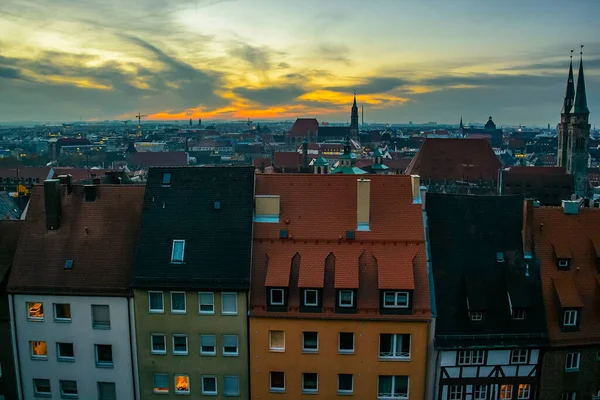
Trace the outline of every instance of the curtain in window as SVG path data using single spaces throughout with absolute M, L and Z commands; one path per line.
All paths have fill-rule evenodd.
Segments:
M 185 309 L 185 294 L 183 293 L 173 293 L 171 299 L 172 297 L 172 309 L 176 311 L 186 310 Z
M 174 241 L 173 244 L 172 257 L 172 261 L 175 261 L 182 262 L 184 258 L 184 242 L 182 241 Z
M 109 305 L 92 305 L 93 322 L 94 326 L 110 326 L 110 320 Z
M 233 313 L 237 311 L 237 295 L 233 295 L 227 294 L 221 296 L 223 304 L 222 308 L 224 312 L 229 312 Z
M 393 335 L 389 334 L 381 334 L 380 337 L 380 356 L 387 357 L 392 356 L 392 339 Z
M 224 395 L 227 396 L 235 396 L 239 395 L 239 378 L 236 376 L 225 376 L 224 379 Z
M 394 394 L 397 396 L 401 395 L 406 396 L 408 395 L 408 377 L 406 376 L 395 376 L 395 381 Z
M 160 293 L 150 293 L 150 306 L 151 310 L 159 310 L 163 308 L 162 294 Z
M 224 335 L 223 338 L 223 346 L 226 348 L 236 348 L 237 350 L 238 341 L 238 337 L 234 335 Z M 234 351 L 236 350 L 231 349 Z
M 378 392 L 378 396 L 381 397 L 392 397 L 392 376 L 379 376 Z

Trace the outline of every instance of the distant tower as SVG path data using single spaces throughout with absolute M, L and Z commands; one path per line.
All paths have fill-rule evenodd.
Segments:
M 462 134 L 464 133 L 464 126 L 462 117 L 461 115 L 459 126 L 459 133 Z
M 590 134 L 589 113 L 586 94 L 582 56 L 583 44 L 580 53 L 580 61 L 577 84 L 574 102 L 569 114 L 568 135 L 567 160 L 567 172 L 574 175 L 575 185 L 575 194 L 582 197 L 587 196 L 589 184 L 588 179 L 589 139 Z
M 353 105 L 351 111 L 351 120 L 349 132 L 352 137 L 357 137 L 358 135 L 358 109 L 356 101 L 356 91 L 354 91 L 354 98 Z
M 570 60 L 570 64 L 565 95 L 561 112 L 561 119 L 558 128 L 558 143 L 557 166 L 567 168 L 567 154 L 569 130 L 568 126 L 570 121 L 569 114 L 573 104 L 575 93 L 572 63 L 572 56 L 573 50 L 571 50 Z
M 365 128 L 364 127 L 364 105 L 361 105 L 361 127 Z
M 198 119 L 198 126 L 202 126 L 202 120 L 200 119 Z
M 192 125 L 192 120 L 190 117 L 189 124 L 190 128 Z

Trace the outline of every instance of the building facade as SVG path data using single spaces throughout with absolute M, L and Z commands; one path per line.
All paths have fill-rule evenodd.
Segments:
M 140 186 L 126 186 L 74 185 L 67 176 L 62 186 L 60 180 L 48 180 L 34 189 L 15 256 L 8 287 L 11 304 L 12 332 L 16 346 L 15 361 L 19 371 L 19 399 L 42 397 L 54 399 L 67 398 L 98 399 L 135 398 L 135 380 L 131 341 L 133 324 L 132 305 L 129 294 L 129 277 L 136 240 L 144 188 Z
M 257 175 L 250 322 L 250 366 L 252 398 L 299 399 L 310 397 L 325 399 L 348 396 L 364 399 L 424 399 L 428 330 L 431 318 L 426 267 L 426 254 L 418 177 L 365 175 L 359 178 L 355 175 Z
M 249 399 L 247 298 L 251 260 L 254 171 L 253 167 L 191 168 L 154 168 L 149 171 L 134 267 L 133 282 L 136 316 L 136 335 L 141 400 L 157 398 L 178 398 L 182 395 Z

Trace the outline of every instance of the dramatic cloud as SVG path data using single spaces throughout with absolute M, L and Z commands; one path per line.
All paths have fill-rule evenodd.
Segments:
M 231 55 L 249 63 L 253 68 L 259 71 L 268 71 L 271 67 L 271 52 L 265 47 L 261 48 L 252 46 L 245 43 L 240 43 L 230 50 Z
M 252 101 L 265 105 L 269 105 L 288 104 L 292 102 L 297 98 L 305 93 L 306 91 L 295 85 L 290 86 L 261 88 L 257 89 L 237 88 L 232 91 L 237 94 Z

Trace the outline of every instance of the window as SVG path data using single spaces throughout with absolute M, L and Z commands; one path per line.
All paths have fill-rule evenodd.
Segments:
M 44 315 L 43 304 L 40 302 L 29 302 L 28 304 L 27 302 L 28 315 L 28 319 L 30 320 L 39 321 L 43 321 L 44 319 Z
M 471 311 L 470 313 L 469 311 L 470 320 L 476 322 L 482 321 L 483 319 L 483 312 L 477 311 Z
M 115 400 L 117 399 L 116 394 L 116 390 L 115 383 L 113 382 L 99 382 L 97 383 L 98 391 L 98 400 Z
M 512 394 L 513 388 L 512 384 L 506 384 L 500 386 L 500 399 L 512 399 Z
M 569 260 L 560 260 L 559 259 L 558 264 L 559 269 L 568 269 L 569 265 Z
M 518 399 L 521 400 L 525 400 L 530 399 L 531 393 L 531 385 L 529 384 L 519 384 L 518 391 Z
M 350 354 L 354 353 L 354 333 L 342 332 L 339 333 L 338 353 Z
M 176 264 L 180 264 L 184 262 L 184 256 L 185 240 L 173 240 L 172 249 L 171 263 Z
M 302 347 L 303 352 L 318 352 L 318 333 L 316 332 L 303 332 L 303 336 Z
M 166 354 L 166 336 L 163 334 L 151 334 L 151 353 L 154 354 Z
M 526 314 L 525 309 L 521 308 L 513 308 L 512 313 L 512 318 L 515 320 L 525 320 Z
M 353 375 L 351 374 L 338 374 L 338 393 L 341 394 L 352 394 L 353 392 Z
M 170 186 L 171 184 L 172 174 L 170 173 L 163 173 L 162 176 L 161 184 L 164 186 Z
M 57 322 L 70 322 L 71 320 L 71 313 L 70 304 L 54 304 L 54 320 Z
M 451 400 L 462 400 L 463 398 L 463 386 L 459 385 L 452 385 L 450 386 L 449 387 L 449 394 L 448 399 Z
M 48 379 L 33 379 L 34 391 L 34 395 L 36 396 L 51 397 L 51 391 L 50 380 Z
M 47 345 L 45 341 L 32 341 L 30 342 L 31 350 L 31 357 L 34 359 L 47 359 Z
M 576 392 L 566 392 L 561 395 L 561 400 L 576 400 Z
M 528 363 L 529 355 L 529 351 L 526 349 L 516 349 L 511 351 L 511 364 L 526 364 Z
M 59 383 L 61 398 L 77 398 L 78 396 L 77 383 L 76 381 L 68 380 L 60 380 Z
M 409 296 L 408 292 L 389 292 L 385 291 L 384 294 L 384 308 L 408 308 L 409 302 Z
M 152 313 L 164 313 L 164 305 L 163 292 L 148 292 L 149 304 L 149 312 Z
M 318 391 L 318 374 L 314 373 L 303 373 L 302 376 L 302 389 L 303 393 L 317 393 Z
M 178 394 L 189 394 L 190 392 L 190 384 L 189 375 L 177 374 L 175 376 L 174 374 L 175 388 L 175 393 Z
M 284 289 L 270 289 L 270 301 L 271 305 L 283 305 L 285 304 L 284 293 Z
M 186 312 L 186 296 L 185 292 L 171 292 L 171 313 L 185 314 Z
M 168 380 L 168 375 L 166 374 L 155 373 L 154 375 L 153 373 L 153 392 L 156 393 L 160 393 L 162 394 L 169 393 Z
M 214 314 L 215 310 L 214 309 L 214 293 L 210 292 L 200 292 L 199 295 L 199 313 L 202 314 Z
M 57 359 L 60 361 L 74 361 L 74 347 L 73 343 L 57 343 Z
M 108 305 L 92 305 L 92 319 L 93 325 L 92 323 L 94 329 L 110 329 L 111 324 L 110 323 L 110 313 Z
M 304 290 L 304 306 L 311 307 L 316 307 L 319 305 L 318 296 L 318 291 L 313 289 L 307 289 L 309 290 Z
M 237 315 L 237 293 L 221 293 L 222 309 L 222 315 Z
M 564 313 L 563 325 L 566 327 L 573 326 L 577 326 L 578 312 L 577 310 L 565 310 Z
M 273 392 L 284 392 L 285 390 L 285 373 L 283 372 L 277 372 L 271 371 L 270 374 L 270 391 Z
M 113 367 L 112 345 L 95 345 L 96 355 L 96 367 Z
M 484 360 L 485 350 L 467 350 L 465 351 L 458 351 L 458 365 L 484 365 Z
M 202 376 L 202 394 L 205 395 L 217 395 L 217 380 L 215 376 Z
M 345 307 L 350 308 L 354 307 L 354 292 L 351 290 L 340 290 L 339 293 L 338 306 L 341 307 Z
M 576 352 L 578 353 L 567 353 L 566 358 L 565 367 L 565 371 L 577 371 L 579 370 L 580 360 L 580 353 Z
M 269 331 L 269 349 L 272 351 L 285 351 L 285 332 L 283 331 Z
M 473 400 L 487 400 L 487 389 L 488 389 L 486 385 L 476 385 L 474 386 L 473 395 Z
M 201 335 L 200 338 L 200 354 L 203 355 L 207 355 L 212 356 L 216 355 L 216 340 L 214 335 Z
M 173 339 L 173 354 L 176 355 L 187 355 L 188 353 L 188 348 L 187 335 L 183 334 L 173 334 L 172 341 Z
M 380 342 L 379 357 L 381 358 L 410 359 L 410 346 L 411 338 L 410 334 L 380 334 Z
M 237 376 L 224 376 L 224 388 L 223 392 L 224 396 L 240 396 L 239 381 L 239 377 Z
M 408 376 L 378 376 L 378 399 L 408 399 L 408 392 L 409 380 Z
M 237 356 L 238 354 L 238 336 L 236 335 L 223 335 L 223 347 L 222 352 L 223 356 Z

